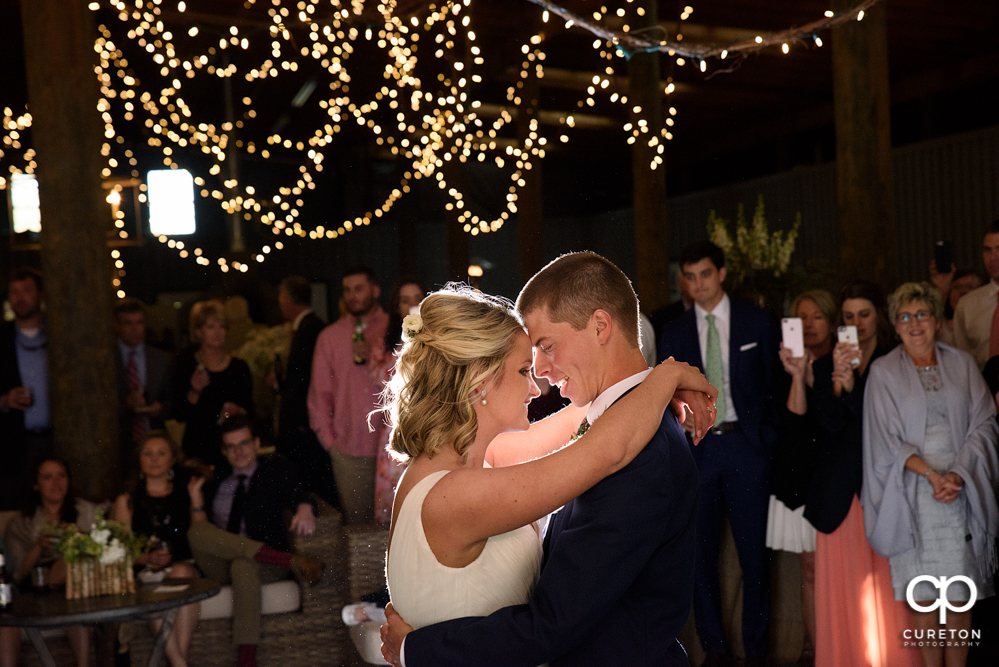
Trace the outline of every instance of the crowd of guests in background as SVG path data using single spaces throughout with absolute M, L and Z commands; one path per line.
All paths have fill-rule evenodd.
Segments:
M 672 357 L 698 367 L 718 390 L 716 422 L 693 452 L 700 476 L 694 609 L 697 632 L 709 666 L 733 664 L 722 617 L 718 563 L 723 515 L 731 527 L 742 571 L 742 640 L 748 665 L 763 664 L 769 651 L 770 549 L 798 553 L 807 643 L 817 665 L 962 665 L 968 646 L 904 648 L 899 640 L 905 628 L 935 629 L 937 613 L 912 613 L 905 602 L 908 583 L 921 574 L 970 577 L 976 590 L 959 583 L 949 588 L 951 602 L 993 596 L 999 523 L 996 403 L 999 384 L 999 221 L 984 236 L 983 256 L 990 280 L 984 284 L 974 270 L 930 265 L 930 282 L 901 284 L 889 297 L 874 283 L 856 280 L 844 284 L 837 295 L 815 288 L 794 297 L 788 316 L 802 318 L 804 357 L 783 346 L 775 319 L 761 308 L 725 293 L 726 266 L 723 251 L 707 241 L 686 247 L 680 258 L 682 300 L 642 318 L 643 351 L 650 362 Z M 379 281 L 371 269 L 357 266 L 343 274 L 340 318 L 328 325 L 312 309 L 312 289 L 305 277 L 288 277 L 277 289 L 281 315 L 290 327 L 290 346 L 267 379 L 278 397 L 273 443 L 260 442 L 250 366 L 227 345 L 228 315 L 220 301 L 198 302 L 189 312 L 191 348 L 175 357 L 145 342 L 145 309 L 138 300 L 124 299 L 115 307 L 121 471 L 128 471 L 121 493 L 109 506 L 110 517 L 151 538 L 154 546 L 135 562 L 140 573 L 167 570 L 174 576 L 204 575 L 234 585 L 234 635 L 241 665 L 255 665 L 260 633 L 260 585 L 294 574 L 305 581 L 318 581 L 323 565 L 292 554 L 287 531 L 311 534 L 320 502 L 340 510 L 345 523 L 387 522 L 401 467 L 386 454 L 387 431 L 376 412 L 402 337 L 402 323 L 428 292 L 416 278 L 398 280 L 383 311 Z M 22 582 L 36 565 L 45 566 L 49 583 L 65 581 L 65 569 L 45 527 L 56 523 L 92 522 L 96 506 L 72 496 L 67 465 L 53 455 L 42 275 L 27 268 L 11 275 L 7 297 L 15 319 L 0 328 L 0 509 L 21 509 L 2 537 L 9 570 Z M 198 604 L 180 610 L 166 652 L 172 666 L 186 665 L 187 648 L 198 621 Z M 546 385 L 531 407 L 532 421 L 557 410 L 563 402 L 556 389 Z M 20 635 L 6 628 L 0 631 L 0 667 L 16 665 Z M 74 628 L 68 633 L 79 665 L 87 664 L 87 631 Z M 969 630 L 971 611 L 948 613 L 947 629 Z M 940 592 L 924 581 L 912 593 L 924 605 L 936 600 Z M 839 340 L 838 325 L 856 326 L 856 341 Z M 171 422 L 183 425 L 182 438 L 171 436 Z M 277 455 L 264 455 L 266 443 L 276 445 Z

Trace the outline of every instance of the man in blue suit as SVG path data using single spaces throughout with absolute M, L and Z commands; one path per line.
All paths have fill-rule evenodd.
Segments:
M 689 613 L 694 563 L 694 526 L 697 502 L 697 473 L 684 433 L 672 413 L 667 411 L 655 436 L 633 462 L 567 504 L 551 518 L 544 540 L 545 557 L 540 579 L 527 604 L 504 608 L 485 618 L 460 618 L 414 631 L 389 610 L 389 623 L 383 627 L 383 652 L 405 667 L 452 666 L 532 667 L 548 661 L 553 667 L 595 665 L 688 666 L 686 653 L 676 638 Z M 535 373 L 560 388 L 561 394 L 579 406 L 589 404 L 587 424 L 650 373 L 638 343 L 638 301 L 627 277 L 607 259 L 585 251 L 562 256 L 536 274 L 522 291 L 517 304 L 535 348 Z M 696 406 L 702 429 L 712 421 L 708 409 L 715 396 L 682 396 Z
M 747 303 L 730 299 L 721 286 L 727 274 L 722 250 L 710 242 L 698 242 L 684 249 L 679 260 L 695 306 L 667 326 L 660 342 L 660 358 L 672 357 L 700 368 L 719 393 L 716 420 L 701 444 L 692 450 L 700 478 L 700 499 L 697 520 L 697 556 L 695 572 L 694 608 L 697 631 L 707 656 L 706 667 L 732 664 L 722 626 L 718 559 L 722 511 L 727 509 L 743 575 L 743 601 L 742 632 L 748 665 L 763 665 L 768 650 L 769 592 L 769 562 L 765 545 L 768 510 L 770 458 L 775 438 L 770 399 L 772 376 L 777 357 L 777 346 L 772 319 L 766 312 Z

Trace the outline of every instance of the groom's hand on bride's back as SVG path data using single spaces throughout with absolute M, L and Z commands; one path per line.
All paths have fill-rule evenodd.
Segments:
M 385 660 L 397 667 L 401 665 L 400 656 L 402 644 L 405 638 L 413 629 L 395 610 L 390 602 L 385 608 L 386 622 L 380 627 L 380 635 L 382 640 L 381 651 Z

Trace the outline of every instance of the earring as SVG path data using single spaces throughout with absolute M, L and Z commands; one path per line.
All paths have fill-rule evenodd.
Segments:
M 483 390 L 480 392 L 481 398 L 481 404 L 483 405 L 487 405 L 487 401 L 485 397 L 486 396 L 486 392 L 487 391 Z
M 168 470 L 167 477 L 168 481 L 172 481 L 174 479 L 175 473 L 173 468 L 172 468 Z

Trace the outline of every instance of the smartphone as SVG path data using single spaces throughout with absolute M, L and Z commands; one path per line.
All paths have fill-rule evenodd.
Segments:
M 845 326 L 839 326 L 837 330 L 838 342 L 849 343 L 856 347 L 859 347 L 859 339 L 857 327 L 853 325 L 849 325 Z M 859 366 L 860 362 L 859 359 L 855 359 L 850 362 L 854 366 Z
M 940 273 L 950 273 L 953 265 L 953 242 L 940 240 L 935 243 L 934 248 L 934 257 L 936 266 L 936 270 Z
M 805 356 L 803 337 L 803 324 L 801 318 L 793 317 L 795 318 L 783 318 L 781 322 L 783 345 L 785 349 L 791 349 L 793 358 L 800 358 Z

